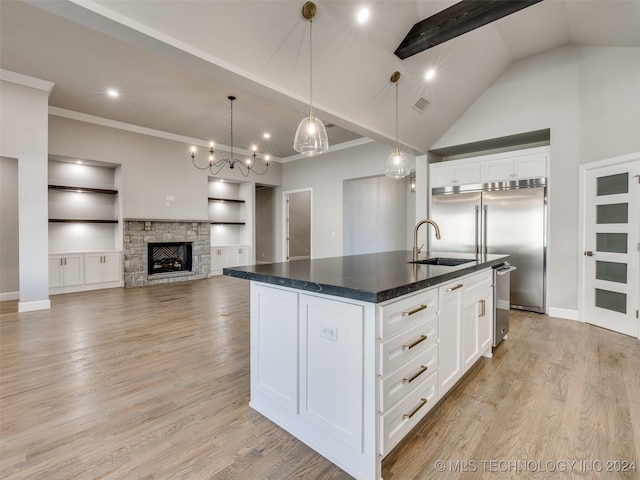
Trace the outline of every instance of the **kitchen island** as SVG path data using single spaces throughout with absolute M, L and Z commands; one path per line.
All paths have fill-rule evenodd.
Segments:
M 431 265 L 410 263 L 412 254 L 409 250 L 228 268 L 222 273 L 251 281 L 251 407 L 258 411 L 359 480 L 380 480 L 382 460 L 482 355 L 491 356 L 493 299 L 493 268 L 509 258 L 504 255 L 469 255 L 432 252 L 428 257 L 467 262 L 456 265 Z

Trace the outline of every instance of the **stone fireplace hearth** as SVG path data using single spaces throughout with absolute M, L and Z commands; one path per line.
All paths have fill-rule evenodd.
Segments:
M 210 225 L 207 221 L 132 219 L 125 219 L 123 236 L 124 278 L 124 284 L 126 288 L 206 278 L 209 276 L 211 264 L 210 239 Z M 174 259 L 171 268 L 166 268 L 161 273 L 149 271 L 150 265 L 154 265 L 149 258 L 150 244 L 164 244 L 168 246 L 183 245 L 189 245 L 180 249 L 185 256 L 189 250 L 190 259 L 182 258 L 180 262 L 186 262 L 185 268 L 177 268 L 178 262 Z M 178 251 L 172 247 L 165 251 Z

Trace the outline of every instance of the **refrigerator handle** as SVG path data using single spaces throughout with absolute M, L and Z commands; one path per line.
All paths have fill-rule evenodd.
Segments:
M 475 205 L 475 251 L 476 255 L 480 254 L 480 207 L 479 205 Z
M 487 243 L 487 225 L 488 209 L 488 205 L 484 205 L 483 226 L 483 252 L 485 256 L 488 252 Z

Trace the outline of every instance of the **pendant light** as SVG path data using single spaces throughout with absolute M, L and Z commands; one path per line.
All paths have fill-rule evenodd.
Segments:
M 329 146 L 327 134 L 322 121 L 313 116 L 312 93 L 313 82 L 312 67 L 312 20 L 316 13 L 317 9 L 314 3 L 309 1 L 304 4 L 302 10 L 302 14 L 305 19 L 309 20 L 309 33 L 310 39 L 309 43 L 310 75 L 310 86 L 309 93 L 310 95 L 309 116 L 302 120 L 297 129 L 294 140 L 294 149 L 301 154 L 305 156 L 314 156 L 319 155 L 327 151 Z
M 398 81 L 401 75 L 398 71 L 395 71 L 390 78 L 390 81 L 395 84 L 396 93 L 395 91 L 396 115 L 396 143 L 394 152 L 389 157 L 386 164 L 385 175 L 394 179 L 400 179 L 408 176 L 410 172 L 407 159 L 404 153 L 400 151 L 398 139 Z

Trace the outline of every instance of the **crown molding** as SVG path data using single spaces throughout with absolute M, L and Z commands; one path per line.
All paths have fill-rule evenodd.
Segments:
M 196 146 L 209 147 L 209 141 L 163 131 L 149 128 L 127 123 L 105 118 L 53 106 L 49 106 L 49 115 L 61 117 L 97 125 L 113 128 L 138 134 L 146 135 Z M 216 150 L 230 151 L 230 146 L 217 143 Z M 234 151 L 238 152 L 243 155 L 250 155 L 254 152 L 242 149 L 234 148 Z M 280 158 L 272 156 L 270 161 L 282 162 Z
M 9 82 L 44 91 L 49 95 L 54 87 L 55 83 L 29 76 L 11 71 L 0 69 L 0 80 Z

